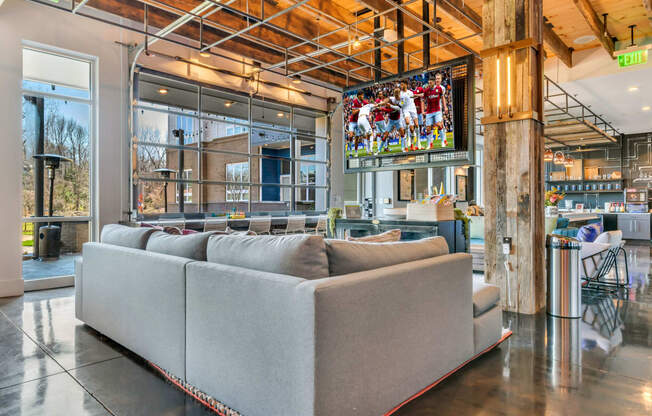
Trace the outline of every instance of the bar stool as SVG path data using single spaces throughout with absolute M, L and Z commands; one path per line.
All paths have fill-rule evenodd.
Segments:
M 287 223 L 285 229 L 275 230 L 275 234 L 286 234 L 303 233 L 307 230 L 305 229 L 306 219 L 306 215 L 294 215 L 287 217 Z
M 313 233 L 317 235 L 327 236 L 327 225 L 328 217 L 325 215 L 320 215 L 319 214 L 317 223 L 315 227 L 308 228 L 307 227 L 306 232 L 311 233 Z
M 219 218 L 217 219 L 208 219 L 205 221 L 203 230 L 204 232 L 211 231 L 217 231 L 226 232 L 227 228 L 228 222 L 226 218 Z
M 256 233 L 257 234 L 270 234 L 271 228 L 271 216 L 254 216 L 249 218 L 249 226 L 248 230 Z

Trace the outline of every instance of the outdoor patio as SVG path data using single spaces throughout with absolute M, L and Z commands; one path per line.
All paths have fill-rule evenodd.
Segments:
M 69 276 L 74 274 L 74 259 L 80 255 L 80 253 L 62 254 L 58 260 L 43 261 L 37 260 L 23 260 L 23 277 L 24 281 L 45 278 L 64 276 Z

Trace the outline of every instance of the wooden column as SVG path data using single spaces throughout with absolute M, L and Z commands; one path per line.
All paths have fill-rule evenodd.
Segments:
M 543 104 L 542 77 L 542 32 L 543 28 L 542 5 L 540 0 L 485 0 L 483 6 L 483 86 L 484 162 L 485 244 L 485 281 L 500 286 L 503 309 L 529 314 L 535 313 L 545 305 L 544 211 L 543 160 L 543 127 L 541 121 Z M 512 250 L 510 255 L 503 255 L 503 237 L 512 237 Z M 507 268 L 509 272 L 511 305 L 507 304 Z

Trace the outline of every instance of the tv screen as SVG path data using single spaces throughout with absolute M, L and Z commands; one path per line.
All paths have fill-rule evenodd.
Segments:
M 459 159 L 468 159 L 468 114 L 474 114 L 467 107 L 473 103 L 467 75 L 470 62 L 455 60 L 428 71 L 363 86 L 345 93 L 343 99 L 344 126 L 345 130 L 344 143 L 345 170 L 395 169 L 407 165 L 428 165 L 441 164 Z M 441 152 L 455 153 L 445 157 L 431 155 Z
M 345 98 L 346 138 L 346 157 L 350 158 L 391 153 L 419 152 L 440 149 L 454 149 L 454 128 L 451 71 L 450 65 L 431 72 L 382 83 L 350 92 Z

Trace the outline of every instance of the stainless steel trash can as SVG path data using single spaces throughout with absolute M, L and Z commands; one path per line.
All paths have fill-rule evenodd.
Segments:
M 546 236 L 547 262 L 547 311 L 549 315 L 565 318 L 581 318 L 581 302 L 580 263 L 580 251 L 581 245 L 579 241 L 573 238 L 560 235 L 551 234 Z

